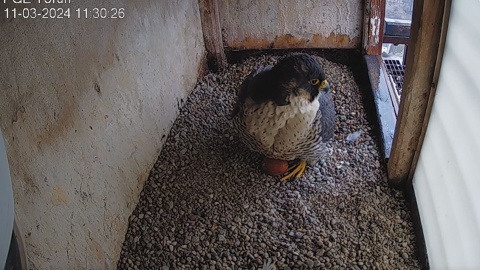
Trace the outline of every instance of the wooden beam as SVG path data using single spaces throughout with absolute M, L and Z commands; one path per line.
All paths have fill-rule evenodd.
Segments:
M 427 123 L 424 123 L 426 119 L 429 100 L 433 98 L 432 91 L 435 91 L 436 83 L 434 76 L 436 70 L 440 64 L 438 61 L 439 45 L 441 40 L 445 7 L 445 0 L 426 0 L 422 1 L 414 1 L 413 16 L 409 52 L 407 56 L 405 78 L 401 98 L 399 111 L 391 153 L 387 167 L 390 185 L 401 186 L 407 182 L 414 158 L 419 149 L 422 132 Z
M 426 111 L 418 144 L 409 173 L 408 181 L 410 182 L 413 178 L 423 144 L 433 105 L 433 103 L 436 91 L 436 86 L 438 82 L 439 78 L 445 45 L 449 19 L 450 15 L 451 1 L 453 0 L 445 0 L 445 8 L 442 20 L 442 27 L 440 40 L 435 69 L 433 76 L 433 81 L 430 93 L 428 100 Z
M 385 20 L 385 24 L 384 35 L 387 36 L 408 37 L 406 38 L 410 37 L 411 22 L 407 21 L 399 21 L 386 18 Z
M 383 40 L 384 43 L 391 43 L 395 45 L 404 44 L 408 45 L 409 43 L 409 38 L 407 37 L 400 37 L 390 36 L 384 35 Z
M 381 55 L 382 49 L 383 37 L 384 31 L 385 9 L 385 0 L 366 0 L 364 7 L 364 16 L 363 39 L 363 49 L 365 54 L 370 55 Z
M 217 0 L 199 0 L 199 7 L 203 32 L 204 41 L 207 53 L 207 59 L 209 68 L 215 71 L 225 67 L 227 63 L 223 45 L 219 14 L 218 9 L 218 5 Z

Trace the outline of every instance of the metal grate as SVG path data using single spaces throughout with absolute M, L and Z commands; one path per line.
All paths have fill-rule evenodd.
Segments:
M 388 74 L 391 78 L 395 84 L 395 87 L 398 95 L 400 96 L 402 92 L 404 78 L 405 70 L 405 65 L 403 65 L 397 60 L 393 60 L 385 59 L 384 61 L 387 71 Z

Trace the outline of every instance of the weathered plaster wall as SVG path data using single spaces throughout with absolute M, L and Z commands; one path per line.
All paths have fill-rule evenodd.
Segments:
M 294 48 L 350 48 L 359 47 L 361 43 L 361 34 L 363 14 L 363 0 L 348 0 L 344 1 L 330 0 L 315 1 L 311 0 L 272 0 L 266 1 L 244 0 L 225 0 L 218 1 L 224 44 L 233 49 Z
M 5 137 L 14 188 L 16 217 L 24 234 L 30 265 L 33 269 L 114 269 L 117 261 L 126 230 L 128 217 L 136 204 L 142 187 L 177 114 L 179 106 L 193 88 L 204 57 L 204 47 L 197 0 L 179 1 L 105 1 L 87 0 L 70 4 L 72 18 L 60 20 L 46 19 L 5 19 L 3 13 L 0 22 L 0 57 L 0 124 Z M 96 7 L 125 7 L 125 19 L 75 19 L 74 8 Z

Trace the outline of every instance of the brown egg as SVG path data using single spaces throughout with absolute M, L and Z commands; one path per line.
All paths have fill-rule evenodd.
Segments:
M 262 169 L 268 174 L 274 176 L 279 176 L 287 172 L 288 168 L 288 162 L 284 160 L 275 159 L 269 158 L 264 158 L 262 165 Z

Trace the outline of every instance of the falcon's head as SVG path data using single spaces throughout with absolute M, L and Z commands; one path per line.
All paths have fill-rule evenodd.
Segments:
M 280 106 L 289 104 L 290 98 L 296 96 L 303 96 L 311 102 L 323 94 L 328 92 L 330 88 L 322 68 L 316 59 L 310 55 L 302 53 L 295 53 L 297 54 L 292 54 L 280 60 L 272 69 L 272 74 L 276 81 L 275 86 L 271 88 L 269 95 L 271 100 Z

